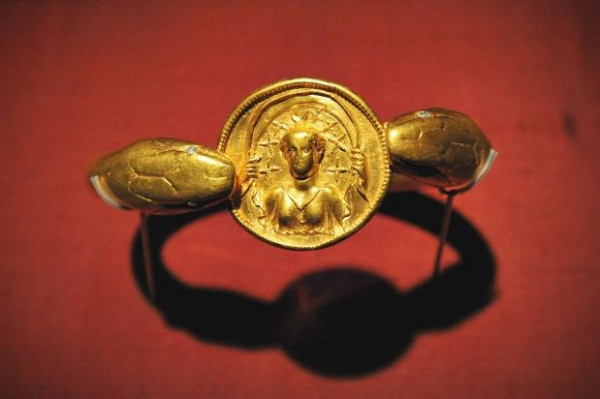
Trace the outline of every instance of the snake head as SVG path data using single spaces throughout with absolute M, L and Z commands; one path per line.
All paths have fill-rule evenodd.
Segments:
M 485 135 L 472 119 L 461 113 L 440 108 L 433 108 L 400 115 L 386 124 L 386 128 L 392 171 L 407 176 L 419 182 L 437 187 L 446 192 L 464 191 L 482 179 L 489 170 L 496 155 Z
M 235 177 L 235 170 L 228 158 L 224 155 L 187 141 L 162 138 L 138 141 L 116 152 L 103 157 L 94 164 L 88 174 L 88 178 L 99 196 L 110 205 L 122 209 L 132 209 L 154 214 L 173 214 L 198 209 L 228 197 L 234 187 Z

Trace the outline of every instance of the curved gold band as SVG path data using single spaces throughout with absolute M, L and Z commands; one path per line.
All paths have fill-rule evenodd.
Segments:
M 91 168 L 88 177 L 99 196 L 114 208 L 139 210 L 145 214 L 175 214 L 206 208 L 227 199 L 231 201 L 233 215 L 247 230 L 269 243 L 292 249 L 315 249 L 330 245 L 350 235 L 362 227 L 375 211 L 385 192 L 409 190 L 421 184 L 437 187 L 444 193 L 453 195 L 467 190 L 483 178 L 491 166 L 496 154 L 486 137 L 473 120 L 461 113 L 440 108 L 433 108 L 404 114 L 382 125 L 366 103 L 345 87 L 329 82 L 304 78 L 278 82 L 260 89 L 240 104 L 225 125 L 216 151 L 188 141 L 163 138 L 139 141 L 101 159 Z
M 230 197 L 235 187 L 237 171 L 226 155 L 188 141 L 163 138 L 141 140 L 101 159 L 93 165 L 88 174 L 89 179 L 100 197 L 112 206 L 123 209 L 130 209 L 159 214 L 179 213 L 198 209 Z M 385 124 L 392 169 L 394 173 L 390 191 L 401 191 L 414 187 L 420 183 L 431 185 L 447 191 L 458 191 L 468 188 L 482 179 L 492 166 L 496 153 L 491 147 L 486 137 L 471 119 L 458 112 L 440 109 L 432 109 L 413 112 L 400 116 Z

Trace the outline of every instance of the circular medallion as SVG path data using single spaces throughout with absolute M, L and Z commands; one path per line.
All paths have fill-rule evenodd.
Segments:
M 249 232 L 274 245 L 292 249 L 315 249 L 335 243 L 356 231 L 372 216 L 386 192 L 390 174 L 388 154 L 383 127 L 371 109 L 355 94 L 345 87 L 321 80 L 301 78 L 276 82 L 253 93 L 237 107 L 224 126 L 218 145 L 218 151 L 226 154 L 235 166 L 237 177 L 236 188 L 231 198 L 233 215 Z

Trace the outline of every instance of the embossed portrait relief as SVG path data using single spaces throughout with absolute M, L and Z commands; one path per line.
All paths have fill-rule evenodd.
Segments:
M 368 197 L 363 187 L 368 184 L 364 171 L 364 153 L 353 143 L 349 133 L 339 120 L 317 104 L 292 105 L 269 123 L 264 130 L 255 136 L 247 166 L 247 178 L 242 189 L 243 201 L 249 211 L 254 213 L 264 229 L 271 229 L 280 234 L 318 234 L 335 235 L 346 230 L 348 222 L 359 198 L 368 203 Z
M 225 153 L 233 159 L 241 173 L 233 210 L 234 216 L 250 231 L 273 240 L 275 244 L 286 246 L 287 239 L 302 243 L 307 249 L 322 246 L 352 232 L 368 215 L 377 204 L 381 193 L 376 188 L 386 186 L 388 169 L 385 149 L 376 129 L 361 113 L 347 102 L 336 101 L 335 96 L 316 93 L 305 94 L 293 90 L 266 99 L 249 109 L 238 118 L 225 142 Z M 377 156 L 366 156 L 368 146 L 377 150 Z

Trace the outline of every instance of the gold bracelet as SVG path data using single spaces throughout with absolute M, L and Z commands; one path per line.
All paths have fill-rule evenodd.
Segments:
M 224 125 L 215 151 L 188 141 L 160 138 L 139 141 L 96 162 L 89 172 L 89 179 L 99 196 L 114 207 L 141 211 L 143 228 L 145 215 L 181 213 L 205 208 L 226 200 L 235 219 L 252 234 L 270 244 L 294 250 L 318 249 L 338 242 L 360 229 L 376 211 L 386 193 L 425 184 L 436 187 L 449 196 L 436 264 L 438 270 L 454 195 L 472 188 L 489 170 L 496 155 L 488 140 L 472 119 L 458 112 L 439 108 L 426 109 L 401 115 L 383 125 L 372 110 L 361 98 L 344 86 L 317 79 L 299 78 L 276 82 L 254 92 L 236 108 Z

